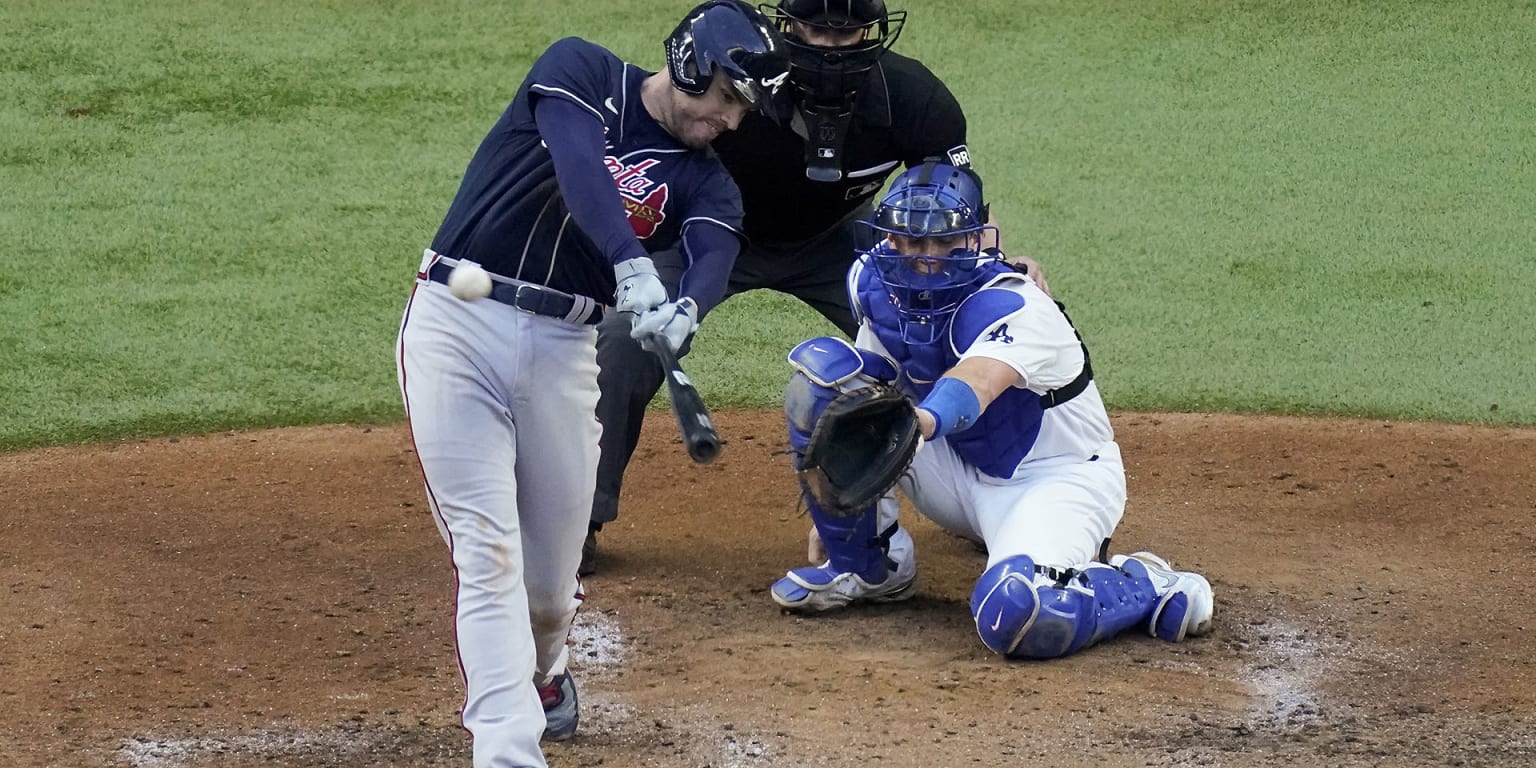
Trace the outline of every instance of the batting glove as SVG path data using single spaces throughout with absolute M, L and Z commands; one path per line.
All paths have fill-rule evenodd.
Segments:
M 699 327 L 698 316 L 698 308 L 693 299 L 686 297 L 678 301 L 664 304 L 639 316 L 632 327 L 631 337 L 644 343 L 649 339 L 656 338 L 664 341 L 675 354 Z
M 654 309 L 668 302 L 668 294 L 657 273 L 653 261 L 648 257 L 638 257 L 620 262 L 614 265 L 614 271 L 617 283 L 615 309 L 620 312 L 638 315 Z

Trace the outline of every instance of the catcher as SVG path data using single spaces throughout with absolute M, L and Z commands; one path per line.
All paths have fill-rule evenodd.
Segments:
M 835 338 L 814 338 L 795 347 L 785 406 L 796 469 L 812 520 L 811 566 L 793 569 L 770 590 L 776 603 L 795 612 L 819 612 L 861 602 L 905 600 L 915 592 L 916 568 L 912 538 L 899 525 L 893 487 L 899 484 L 916 509 L 949 531 L 984 546 L 989 556 L 968 603 L 981 640 L 990 649 L 1009 658 L 1054 658 L 1071 654 L 1134 627 L 1171 642 L 1208 632 L 1215 607 L 1208 580 L 1145 551 L 1106 559 L 1109 540 L 1125 509 L 1126 485 L 1121 457 L 1081 339 L 1062 309 L 1030 279 L 980 247 L 988 219 L 980 179 L 969 169 L 927 162 L 898 176 L 868 222 L 880 241 L 851 267 L 847 281 L 859 331 L 854 345 Z

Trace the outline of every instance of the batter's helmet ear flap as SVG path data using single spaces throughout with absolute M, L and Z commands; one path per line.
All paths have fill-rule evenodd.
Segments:
M 707 92 L 717 70 L 723 70 L 744 98 L 754 104 L 766 103 L 787 78 L 789 63 L 786 47 L 778 32 L 762 13 L 742 0 L 710 0 L 696 7 L 685 16 L 665 41 L 665 49 L 671 83 L 680 91 L 697 97 Z

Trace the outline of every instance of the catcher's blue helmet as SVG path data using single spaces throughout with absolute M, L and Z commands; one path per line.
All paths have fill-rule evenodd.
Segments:
M 765 16 L 751 5 L 740 0 L 711 0 L 697 6 L 684 17 L 664 43 L 671 81 L 680 91 L 696 96 L 706 93 L 718 68 L 723 70 L 745 100 L 766 109 L 774 103 L 773 95 L 785 82 L 790 64 L 784 40 Z
M 883 238 L 866 253 L 896 306 L 906 341 L 928 344 L 938 338 L 955 309 L 989 273 L 984 267 L 999 259 L 995 252 L 982 251 L 982 235 L 991 228 L 979 178 L 973 171 L 930 160 L 897 176 L 866 224 Z

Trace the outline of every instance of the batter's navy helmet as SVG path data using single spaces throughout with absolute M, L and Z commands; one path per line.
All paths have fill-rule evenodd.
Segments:
M 900 253 L 885 240 L 866 252 L 897 308 L 908 341 L 924 343 L 933 341 L 951 313 L 990 272 L 983 268 L 998 260 L 995 252 L 982 250 L 981 234 L 988 229 L 988 207 L 983 198 L 980 178 L 971 170 L 931 161 L 911 169 L 896 178 L 866 224 L 877 233 L 922 239 L 933 238 L 958 239 L 945 254 L 929 250 L 917 258 Z
M 742 96 L 751 103 L 766 106 L 773 103 L 772 95 L 785 81 L 789 65 L 788 55 L 784 41 L 767 17 L 750 5 L 739 0 L 711 0 L 696 7 L 686 15 L 666 40 L 666 55 L 672 83 L 680 90 L 691 95 L 701 95 L 707 92 L 717 69 L 723 70 Z

